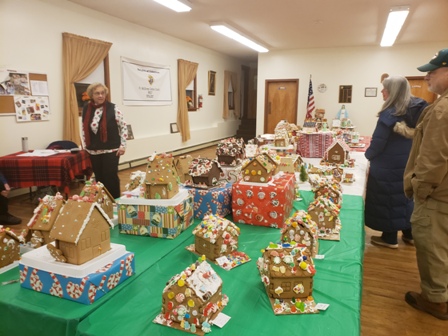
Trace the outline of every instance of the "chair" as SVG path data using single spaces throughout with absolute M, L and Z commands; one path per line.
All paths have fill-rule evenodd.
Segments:
M 79 148 L 79 147 L 75 142 L 67 140 L 60 140 L 50 143 L 47 147 L 47 149 L 65 149 L 69 150 L 75 148 Z

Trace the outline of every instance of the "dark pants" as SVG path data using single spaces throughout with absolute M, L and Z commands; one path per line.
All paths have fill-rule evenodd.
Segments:
M 397 233 L 396 231 L 393 232 L 383 232 L 381 237 L 384 242 L 391 244 L 398 244 Z M 410 239 L 413 239 L 412 234 L 412 229 L 405 229 L 407 230 L 402 230 L 403 236 Z
M 9 202 L 8 198 L 2 195 L 0 195 L 0 215 L 4 215 L 8 213 L 8 202 Z
M 95 175 L 95 180 L 102 183 L 114 198 L 118 198 L 121 196 L 120 189 L 120 181 L 118 175 L 118 170 L 119 156 L 116 155 L 116 151 L 111 153 L 108 153 L 96 155 L 90 155 L 92 166 L 93 171 Z

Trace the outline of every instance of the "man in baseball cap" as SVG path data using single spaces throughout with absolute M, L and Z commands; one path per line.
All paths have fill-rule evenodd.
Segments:
M 425 77 L 429 91 L 436 93 L 439 97 L 423 111 L 414 132 L 414 139 L 404 175 L 404 188 L 406 196 L 414 199 L 414 209 L 411 218 L 411 225 L 420 277 L 421 293 L 410 291 L 405 294 L 405 301 L 413 307 L 430 314 L 441 320 L 448 320 L 448 169 L 448 49 L 442 49 L 426 64 L 416 69 L 427 73 Z

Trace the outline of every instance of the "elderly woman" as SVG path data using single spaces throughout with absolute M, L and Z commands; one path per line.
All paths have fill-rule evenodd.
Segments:
M 382 232 L 381 236 L 372 236 L 371 244 L 392 248 L 398 248 L 398 231 L 402 231 L 402 239 L 405 243 L 413 244 L 413 240 L 411 228 L 410 219 L 413 209 L 413 201 L 404 196 L 403 179 L 404 170 L 410 153 L 412 141 L 409 137 L 410 129 L 415 128 L 420 115 L 427 104 L 424 100 L 411 95 L 410 86 L 406 78 L 399 76 L 384 78 L 382 94 L 384 102 L 378 116 L 377 124 L 372 136 L 371 143 L 364 156 L 370 161 L 370 168 L 367 183 L 365 205 L 365 224 L 372 229 Z M 407 132 L 402 132 L 403 128 L 407 128 Z
M 84 106 L 82 116 L 82 136 L 84 147 L 91 156 L 92 166 L 96 181 L 103 183 L 103 184 L 114 198 L 120 197 L 120 183 L 118 175 L 118 165 L 120 156 L 124 154 L 126 149 L 127 127 L 122 112 L 112 103 L 107 101 L 108 89 L 106 86 L 100 83 L 93 83 L 87 89 L 87 93 L 91 100 Z

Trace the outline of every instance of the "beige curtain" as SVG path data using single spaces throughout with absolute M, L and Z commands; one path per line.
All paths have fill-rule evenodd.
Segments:
M 85 78 L 95 70 L 107 56 L 112 43 L 92 39 L 68 33 L 63 33 L 63 65 L 64 87 L 64 129 L 63 134 L 64 140 L 71 140 L 78 144 L 81 144 L 79 128 L 79 113 L 74 83 L 75 83 Z
M 190 138 L 190 129 L 188 113 L 188 109 L 186 101 L 186 89 L 189 84 L 193 81 L 196 76 L 197 71 L 198 67 L 198 63 L 196 63 L 180 59 L 178 59 L 178 111 L 177 122 L 178 128 L 181 134 L 182 142 L 187 142 Z
M 232 83 L 234 102 L 234 108 L 233 112 L 235 117 L 240 118 L 240 95 L 239 88 L 238 75 L 230 71 L 224 71 L 224 101 L 222 117 L 225 120 L 229 118 L 229 112 L 230 114 L 229 108 L 228 93 L 229 83 Z

